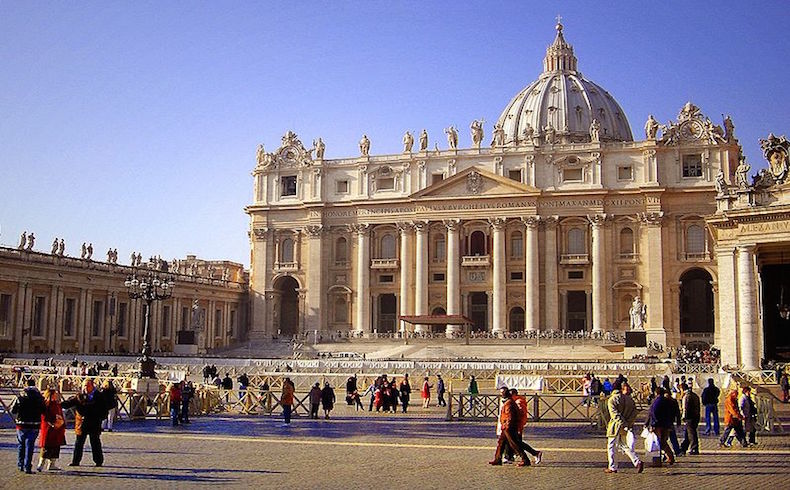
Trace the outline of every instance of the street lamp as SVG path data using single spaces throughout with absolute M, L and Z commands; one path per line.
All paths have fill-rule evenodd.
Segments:
M 129 276 L 124 284 L 131 299 L 142 299 L 144 303 L 144 325 L 142 355 L 138 360 L 140 364 L 139 378 L 156 378 L 155 368 L 156 362 L 150 355 L 151 351 L 149 343 L 149 331 L 151 320 L 151 304 L 155 301 L 165 300 L 171 297 L 174 289 L 174 281 L 171 277 L 161 276 L 154 272 L 150 272 L 138 278 L 137 274 Z

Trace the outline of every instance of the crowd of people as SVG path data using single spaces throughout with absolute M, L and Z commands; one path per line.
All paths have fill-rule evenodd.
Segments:
M 682 345 L 674 350 L 674 357 L 678 363 L 693 364 L 719 364 L 721 359 L 721 350 L 713 346 L 707 349 L 693 349 Z M 670 359 L 673 355 L 671 349 L 668 353 Z

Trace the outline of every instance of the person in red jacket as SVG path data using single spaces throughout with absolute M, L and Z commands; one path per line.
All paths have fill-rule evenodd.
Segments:
M 61 397 L 58 389 L 47 389 L 43 394 L 45 406 L 45 411 L 41 416 L 39 439 L 39 444 L 42 449 L 37 467 L 37 471 L 47 470 L 48 471 L 56 471 L 61 469 L 56 464 L 60 454 L 60 447 L 66 444 L 66 440 L 65 436 L 66 430 L 65 422 L 61 405 Z
M 172 383 L 169 389 L 169 410 L 172 423 L 174 427 L 179 425 L 179 416 L 182 398 L 181 383 Z
M 519 415 L 519 419 L 517 435 L 517 441 L 524 451 L 532 455 L 535 459 L 535 465 L 540 464 L 542 457 L 542 451 L 535 450 L 527 443 L 523 441 L 523 431 L 528 420 L 528 407 L 526 397 L 519 394 L 516 388 L 510 389 L 511 396 L 518 409 Z M 509 446 L 506 446 L 504 452 L 503 463 L 505 459 L 512 459 L 513 454 L 510 450 Z
M 511 396 L 509 388 L 503 386 L 500 389 L 500 394 L 504 401 L 500 416 L 500 421 L 501 431 L 498 441 L 494 459 L 488 463 L 494 465 L 502 465 L 502 458 L 505 445 L 508 445 L 514 453 L 519 455 L 522 459 L 516 466 L 526 466 L 530 464 L 528 457 L 522 448 L 518 443 L 518 428 L 520 421 L 519 409 Z
M 724 421 L 726 426 L 719 443 L 719 447 L 730 447 L 731 443 L 728 439 L 730 432 L 734 431 L 737 439 L 741 443 L 743 447 L 749 446 L 746 440 L 742 422 L 742 417 L 738 405 L 738 394 L 737 390 L 730 390 L 724 404 L 725 410 Z

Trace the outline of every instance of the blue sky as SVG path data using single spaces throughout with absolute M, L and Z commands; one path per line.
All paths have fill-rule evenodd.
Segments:
M 562 14 L 566 38 L 574 47 L 582 74 L 608 90 L 624 108 L 635 135 L 641 136 L 645 118 L 652 112 L 662 123 L 673 118 L 688 99 L 718 123 L 722 114 L 732 114 L 738 136 L 754 169 L 763 165 L 758 138 L 790 131 L 788 9 L 787 2 L 651 2 L 649 8 L 636 8 L 643 2 L 345 2 L 0 2 L 0 243 L 14 247 L 22 230 L 36 232 L 38 250 L 48 251 L 54 236 L 65 237 L 68 254 L 78 255 L 81 242 L 93 242 L 96 258 L 103 258 L 108 247 L 117 247 L 123 264 L 133 250 L 167 259 L 189 255 L 249 263 L 248 220 L 242 208 L 251 201 L 255 147 L 261 142 L 272 152 L 286 130 L 294 130 L 306 144 L 320 136 L 326 141 L 328 158 L 356 155 L 361 133 L 370 136 L 373 154 L 400 152 L 403 131 L 424 129 L 444 147 L 441 130 L 452 123 L 461 129 L 461 146 L 469 146 L 468 122 L 485 117 L 487 134 L 510 98 L 539 75 L 546 46 L 554 39 L 555 15 Z

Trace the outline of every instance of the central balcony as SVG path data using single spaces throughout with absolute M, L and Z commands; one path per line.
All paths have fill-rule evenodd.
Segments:
M 298 270 L 298 262 L 275 262 L 274 266 L 274 270 L 278 272 L 293 272 Z
M 399 266 L 399 262 L 397 258 L 389 258 L 383 259 L 371 259 L 371 269 L 380 270 L 385 270 L 398 269 Z
M 589 254 L 562 254 L 560 260 L 560 264 L 577 265 L 584 265 L 589 263 Z
M 462 256 L 462 267 L 488 267 L 490 264 L 490 255 L 476 255 L 474 256 Z

